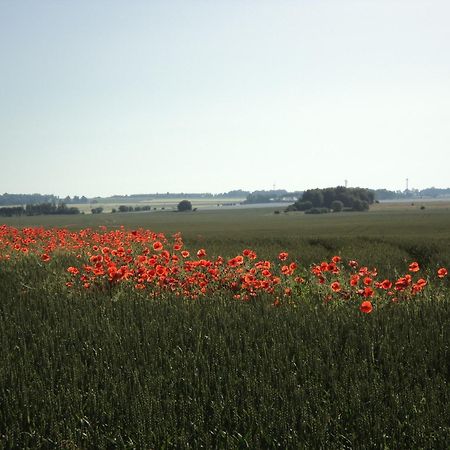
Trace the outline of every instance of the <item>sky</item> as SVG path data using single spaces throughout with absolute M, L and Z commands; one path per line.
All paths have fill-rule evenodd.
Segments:
M 162 192 L 225 192 L 235 189 L 254 190 L 278 188 L 289 191 L 343 185 L 404 190 L 409 178 L 409 188 L 450 187 L 450 1 L 444 0 L 109 0 L 0 0 L 0 192 L 98 196 Z

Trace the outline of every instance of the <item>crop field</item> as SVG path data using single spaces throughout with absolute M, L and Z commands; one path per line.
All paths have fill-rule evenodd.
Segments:
M 113 209 L 118 210 L 119 206 L 122 205 L 137 207 L 149 206 L 152 210 L 159 211 L 163 210 L 176 211 L 178 203 L 184 199 L 182 198 L 171 198 L 167 199 L 158 199 L 137 201 L 122 201 L 118 202 L 113 200 L 109 201 L 102 201 L 94 203 L 74 203 L 69 205 L 76 207 L 83 213 L 90 214 L 92 208 L 102 207 L 105 214 L 106 213 L 110 213 Z M 196 209 L 215 208 L 219 208 L 223 206 L 240 204 L 246 198 L 227 198 L 223 199 L 205 198 L 197 198 L 193 200 Z
M 450 441 L 450 283 L 450 204 L 441 202 L 423 204 L 378 204 L 369 212 L 314 215 L 275 212 L 274 208 L 210 210 L 182 213 L 165 211 L 68 216 L 43 216 L 4 218 L 0 233 L 0 448 L 83 448 L 302 449 L 447 449 Z

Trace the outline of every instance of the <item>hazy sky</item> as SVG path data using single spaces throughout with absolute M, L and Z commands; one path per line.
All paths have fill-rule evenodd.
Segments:
M 251 190 L 278 188 L 293 190 L 340 185 L 348 178 L 348 185 L 403 190 L 408 177 L 412 188 L 450 187 L 450 1 L 446 0 L 160 0 L 131 1 L 95 0 L 0 0 L 0 193 L 52 193 L 58 195 L 100 195 L 163 192 L 221 192 L 239 188 Z

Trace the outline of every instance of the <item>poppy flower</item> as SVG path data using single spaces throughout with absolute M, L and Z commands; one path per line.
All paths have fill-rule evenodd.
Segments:
M 360 311 L 367 314 L 371 313 L 373 309 L 372 304 L 370 301 L 363 301 L 360 306 Z
M 427 285 L 427 281 L 425 279 L 421 278 L 422 279 L 417 280 L 416 285 L 417 285 L 423 288 L 424 287 Z
M 336 281 L 331 284 L 331 289 L 335 292 L 339 292 L 341 289 L 340 283 L 337 281 Z
M 416 272 L 420 270 L 420 266 L 419 265 L 417 262 L 412 262 L 409 266 L 409 271 L 414 272 Z
M 447 277 L 448 272 L 446 268 L 442 267 L 443 268 L 438 269 L 437 273 L 439 278 L 441 278 L 441 279 L 445 277 L 446 275 Z
M 50 261 L 50 256 L 47 254 L 42 254 L 41 256 L 41 260 L 44 262 L 46 262 Z
M 204 249 L 199 249 L 197 252 L 197 257 L 201 258 L 202 257 L 206 256 L 206 250 Z
M 159 241 L 157 241 L 153 243 L 153 248 L 155 251 L 159 251 L 162 250 L 163 246 L 161 242 Z
M 278 257 L 280 261 L 285 261 L 288 257 L 288 253 L 286 252 L 283 252 L 279 253 Z

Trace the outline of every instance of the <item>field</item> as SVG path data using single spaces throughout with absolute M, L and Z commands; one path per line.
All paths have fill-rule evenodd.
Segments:
M 94 203 L 75 203 L 69 205 L 76 207 L 83 213 L 90 214 L 92 208 L 102 207 L 104 213 L 110 213 L 113 209 L 118 210 L 119 206 L 122 205 L 137 207 L 149 206 L 152 210 L 157 211 L 167 210 L 170 211 L 176 211 L 178 203 L 184 199 L 180 197 L 178 198 L 144 200 L 136 202 L 131 200 L 118 202 L 114 201 L 101 201 Z M 233 204 L 235 205 L 240 203 L 246 199 L 244 198 L 228 198 L 224 199 L 204 198 L 196 198 L 192 200 L 196 209 L 212 209 Z
M 0 448 L 177 448 L 446 449 L 450 440 L 450 314 L 449 281 L 446 269 L 450 268 L 450 205 L 441 202 L 421 204 L 379 204 L 367 213 L 341 213 L 316 216 L 299 213 L 274 214 L 274 208 L 227 210 L 200 210 L 184 214 L 166 211 L 57 217 L 42 216 L 5 219 L 0 246 Z M 10 227 L 66 228 L 71 231 L 42 231 L 20 238 Z M 129 265 L 130 273 L 119 272 L 119 260 Z M 184 261 L 180 252 L 190 250 Z M 88 226 L 92 231 L 77 233 Z M 182 238 L 170 236 L 181 231 Z

